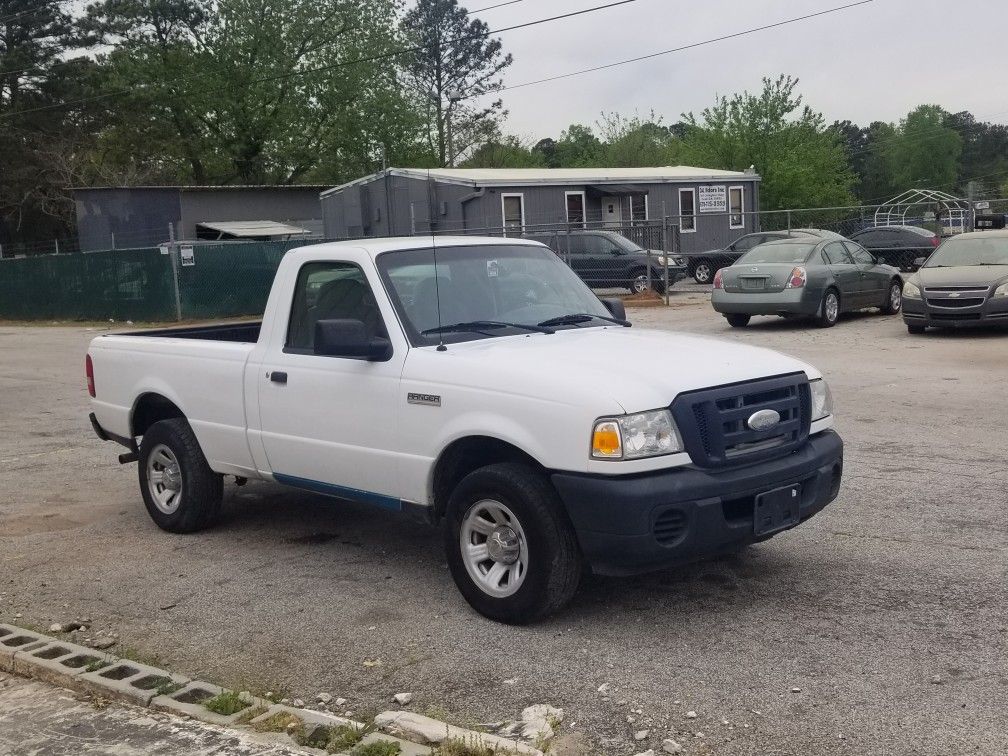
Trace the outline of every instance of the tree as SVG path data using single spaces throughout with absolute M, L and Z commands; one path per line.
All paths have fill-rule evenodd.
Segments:
M 453 165 L 457 158 L 498 134 L 501 121 L 506 115 L 500 98 L 485 106 L 471 104 L 473 100 L 499 89 L 501 85 L 500 73 L 512 63 L 511 54 L 503 54 L 501 42 L 488 36 L 489 28 L 483 21 L 469 18 L 467 11 L 454 0 L 418 0 L 417 5 L 405 14 L 402 24 L 404 34 L 417 49 L 407 60 L 405 67 L 418 100 L 417 106 L 424 115 L 429 145 L 441 166 Z
M 661 118 L 652 111 L 647 121 L 638 116 L 624 117 L 616 113 L 604 113 L 596 124 L 604 146 L 602 162 L 606 167 L 649 167 L 670 165 L 677 162 L 681 144 L 673 135 L 672 129 L 664 124 Z
M 721 96 L 697 118 L 690 112 L 682 117 L 688 129 L 683 144 L 685 160 L 691 164 L 725 169 L 744 170 L 753 164 L 762 178 L 761 203 L 764 209 L 829 206 L 850 204 L 853 200 L 850 189 L 854 178 L 848 168 L 843 145 L 836 132 L 826 128 L 822 115 L 803 105 L 801 96 L 795 93 L 799 80 L 783 75 L 774 80 L 764 78 L 762 92 L 756 96 L 745 91 L 730 98 Z
M 896 139 L 892 147 L 892 157 L 896 184 L 903 189 L 917 188 L 955 189 L 958 182 L 958 162 L 962 149 L 962 139 L 955 130 L 945 125 L 947 113 L 937 105 L 921 105 L 909 113 L 901 122 Z
M 558 167 L 590 167 L 600 165 L 605 147 L 589 126 L 578 124 L 572 124 L 562 133 L 560 139 L 555 144 L 555 159 Z
M 470 156 L 462 165 L 468 168 L 521 168 L 548 167 L 542 153 L 523 144 L 520 139 L 514 136 L 508 136 L 500 139 L 485 143 L 476 148 Z

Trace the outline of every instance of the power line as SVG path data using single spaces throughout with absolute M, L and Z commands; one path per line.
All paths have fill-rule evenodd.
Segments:
M 498 34 L 571 18 L 636 2 L 638 0 L 613 0 L 612 2 L 533 21 L 525 22 L 477 34 L 460 36 L 440 43 L 440 47 L 446 47 L 459 42 L 483 38 Z M 282 74 L 250 80 L 248 84 L 261 83 L 300 77 L 313 73 L 337 69 L 359 64 L 391 59 L 426 49 L 432 45 L 417 45 L 389 52 Z M 5 117 L 66 107 L 134 92 L 134 88 L 113 91 L 85 98 L 9 112 Z M 862 2 L 870 2 L 873 0 L 862 0 Z
M 644 55 L 611 63 L 553 76 L 503 87 L 495 91 L 503 91 L 531 86 L 578 76 L 650 59 L 707 45 L 790 24 L 868 4 L 875 0 L 859 0 L 848 4 L 801 16 L 794 17 L 773 23 L 718 37 L 670 49 Z
M 467 13 L 472 14 L 480 13 L 502 7 L 516 4 L 525 1 L 523 0 L 508 0 L 507 2 L 503 2 L 475 10 L 467 10 Z

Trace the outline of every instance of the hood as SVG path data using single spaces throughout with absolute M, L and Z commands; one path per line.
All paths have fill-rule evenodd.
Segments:
M 577 404 L 592 403 L 600 412 L 635 412 L 668 406 L 678 394 L 688 391 L 783 374 L 804 371 L 811 378 L 820 378 L 820 373 L 805 363 L 775 351 L 718 339 L 671 332 L 613 326 L 558 330 L 555 334 L 537 334 L 492 338 L 448 345 L 447 351 L 438 353 L 432 348 L 418 349 L 411 356 L 410 377 L 420 379 L 442 377 L 448 369 L 454 381 L 508 393 L 518 393 L 547 402 Z
M 986 265 L 984 266 L 960 266 L 944 268 L 929 268 L 925 267 L 918 270 L 915 277 L 921 281 L 925 287 L 962 286 L 975 286 L 979 288 L 986 288 L 992 285 L 1008 280 L 1008 266 L 998 265 Z

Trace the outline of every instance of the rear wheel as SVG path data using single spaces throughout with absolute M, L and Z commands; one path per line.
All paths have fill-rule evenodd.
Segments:
M 908 324 L 907 327 L 908 333 L 912 335 L 923 335 L 926 330 L 925 326 L 919 325 Z
M 817 319 L 818 324 L 822 327 L 831 327 L 835 325 L 838 320 L 840 309 L 839 293 L 834 289 L 830 288 L 824 293 Z
M 751 317 L 750 315 L 742 314 L 727 314 L 725 317 L 730 326 L 738 328 L 747 326 L 750 321 Z
M 715 271 L 714 267 L 709 261 L 701 260 L 696 263 L 693 268 L 692 274 L 696 282 L 702 284 L 708 284 L 712 282 Z
M 148 513 L 159 527 L 170 532 L 183 533 L 193 532 L 211 526 L 219 515 L 223 491 L 223 477 L 211 470 L 186 419 L 176 418 L 154 423 L 144 434 L 140 447 L 138 470 L 141 491 Z
M 484 467 L 466 476 L 453 491 L 449 500 L 444 527 L 445 545 L 451 574 L 462 595 L 475 610 L 491 619 L 510 624 L 525 624 L 546 616 L 560 609 L 574 595 L 583 571 L 582 559 L 571 524 L 553 487 L 543 475 L 525 464 L 503 463 Z
M 888 288 L 886 300 L 880 308 L 882 313 L 888 315 L 895 314 L 900 311 L 902 302 L 902 283 L 898 280 L 893 280 Z

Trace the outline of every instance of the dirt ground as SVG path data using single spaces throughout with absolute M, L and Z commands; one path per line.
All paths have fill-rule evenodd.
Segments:
M 840 498 L 815 519 L 735 558 L 637 578 L 587 580 L 569 609 L 545 623 L 520 629 L 493 624 L 470 611 L 452 585 L 436 531 L 391 514 L 261 483 L 226 487 L 226 514 L 219 528 L 189 537 L 158 532 L 141 505 L 134 466 L 117 465 L 118 448 L 95 439 L 88 424 L 82 360 L 94 328 L 0 326 L 0 621 L 39 625 L 86 616 L 99 628 L 122 635 L 121 646 L 185 673 L 246 689 L 284 691 L 310 701 L 319 690 L 345 697 L 357 715 L 383 708 L 395 692 L 413 692 L 416 708 L 464 723 L 500 721 L 533 703 L 547 702 L 566 709 L 564 729 L 586 732 L 600 754 L 630 754 L 658 747 L 669 734 L 695 754 L 1007 754 L 1008 748 L 1008 406 L 1005 400 L 1008 332 L 909 335 L 899 318 L 858 313 L 828 331 L 768 317 L 735 331 L 695 292 L 675 296 L 673 307 L 630 310 L 635 326 L 681 330 L 770 347 L 799 356 L 823 370 L 834 391 L 839 429 L 846 442 L 845 479 Z

